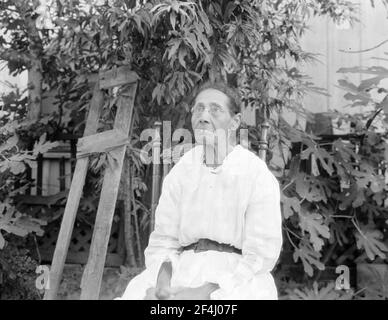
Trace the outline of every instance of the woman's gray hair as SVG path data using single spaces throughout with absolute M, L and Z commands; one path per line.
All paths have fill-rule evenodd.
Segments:
M 231 115 L 233 115 L 241 112 L 241 101 L 240 96 L 237 89 L 234 88 L 230 86 L 224 82 L 212 82 L 208 81 L 201 85 L 196 91 L 193 99 L 192 102 L 194 102 L 197 96 L 202 92 L 208 89 L 212 89 L 217 90 L 225 94 L 229 99 L 229 103 L 228 107 Z

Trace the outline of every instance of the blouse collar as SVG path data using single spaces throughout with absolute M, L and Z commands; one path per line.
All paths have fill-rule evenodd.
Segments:
M 203 145 L 201 145 L 201 155 L 200 157 L 201 165 L 210 170 L 210 172 L 215 174 L 219 173 L 231 157 L 233 153 L 235 153 L 241 146 L 238 144 L 233 147 L 233 148 L 226 156 L 223 160 L 221 164 L 216 167 L 207 166 L 205 162 L 205 154 Z

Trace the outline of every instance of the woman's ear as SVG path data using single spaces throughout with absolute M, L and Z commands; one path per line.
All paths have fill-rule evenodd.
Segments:
M 237 130 L 240 127 L 241 123 L 241 117 L 242 117 L 241 113 L 238 113 L 234 115 L 231 122 L 231 128 L 229 129 L 233 130 Z

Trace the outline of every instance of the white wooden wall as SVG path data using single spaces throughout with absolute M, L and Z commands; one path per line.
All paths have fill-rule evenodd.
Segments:
M 355 22 L 354 26 L 336 25 L 328 18 L 315 18 L 311 20 L 310 29 L 302 38 L 302 46 L 304 50 L 318 54 L 320 62 L 305 65 L 304 72 L 311 77 L 312 81 L 318 86 L 326 89 L 331 97 L 327 97 L 312 93 L 307 95 L 304 101 L 304 105 L 306 109 L 312 112 L 324 112 L 335 109 L 344 112 L 363 112 L 362 108 L 350 109 L 346 107 L 347 102 L 342 96 L 347 92 L 337 87 L 338 79 L 347 79 L 356 83 L 362 79 L 370 77 L 366 75 L 346 74 L 337 73 L 338 69 L 343 67 L 370 66 L 374 65 L 388 67 L 388 62 L 375 59 L 376 57 L 388 59 L 384 52 L 388 52 L 388 43 L 372 51 L 360 53 L 344 53 L 339 50 L 356 51 L 371 48 L 388 39 L 388 23 L 387 12 L 381 1 L 375 1 L 375 8 L 372 8 L 370 0 L 350 0 L 359 6 L 358 15 L 359 22 Z M 287 112 L 284 113 L 291 124 L 295 122 L 295 116 Z
M 0 61 L 0 95 L 11 91 L 11 87 L 10 89 L 8 85 L 6 85 L 6 82 L 16 85 L 21 89 L 23 89 L 27 88 L 27 79 L 28 75 L 26 71 L 19 75 L 14 77 L 9 74 L 8 69 L 7 67 L 4 68 L 5 64 Z
M 42 186 L 41 195 L 45 196 L 52 195 L 56 194 L 60 192 L 60 158 L 65 158 L 64 166 L 65 182 L 65 189 L 70 189 L 71 181 L 71 173 L 70 152 L 48 152 L 43 155 L 42 168 Z M 38 173 L 37 168 L 33 168 L 31 172 L 31 178 L 37 182 Z M 31 189 L 31 195 L 38 195 L 36 186 Z

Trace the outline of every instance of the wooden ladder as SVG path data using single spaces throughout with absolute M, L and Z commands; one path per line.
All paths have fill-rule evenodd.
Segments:
M 98 76 L 90 77 L 96 81 L 87 120 L 83 138 L 78 140 L 77 149 L 77 161 L 57 241 L 49 276 L 49 285 L 45 292 L 44 299 L 49 300 L 56 299 L 70 242 L 89 163 L 89 156 L 93 153 L 101 153 L 106 152 L 111 160 L 105 169 L 102 187 L 87 264 L 84 271 L 81 282 L 81 300 L 92 299 L 96 301 L 99 297 L 107 250 L 117 197 L 126 149 L 129 139 L 128 135 L 132 121 L 133 112 L 138 76 L 126 66 L 100 72 Z M 102 90 L 122 86 L 117 102 L 117 110 L 113 129 L 97 134 L 98 124 L 104 102 L 104 98 Z

